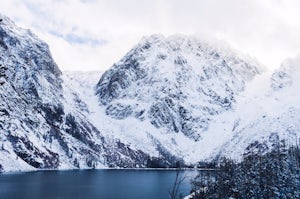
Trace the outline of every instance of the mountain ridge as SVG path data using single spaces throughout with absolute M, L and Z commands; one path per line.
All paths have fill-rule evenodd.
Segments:
M 300 129 L 298 125 L 300 109 L 297 103 L 300 99 L 297 90 L 299 73 L 298 66 L 300 62 L 297 58 L 285 62 L 281 68 L 274 72 L 267 71 L 261 64 L 234 51 L 227 47 L 212 44 L 195 37 L 179 35 L 168 37 L 157 35 L 145 37 L 107 71 L 86 73 L 74 72 L 61 72 L 52 58 L 48 46 L 29 31 L 18 27 L 10 20 L 4 16 L 0 15 L 0 61 L 0 84 L 0 170 L 5 171 L 19 171 L 41 169 L 70 169 L 120 167 L 174 167 L 182 165 L 195 165 L 202 160 L 210 161 L 221 155 L 238 159 L 245 154 L 262 146 L 269 150 L 274 137 L 278 136 L 287 139 L 299 135 Z M 276 111 L 273 107 L 280 107 Z

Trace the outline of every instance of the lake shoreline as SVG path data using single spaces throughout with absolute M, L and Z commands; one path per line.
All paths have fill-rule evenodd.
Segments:
M 160 170 L 169 171 L 167 170 L 173 171 L 177 170 L 188 171 L 215 171 L 218 169 L 204 168 L 83 168 L 81 169 L 36 169 L 30 170 L 12 171 L 8 171 L 0 172 L 0 176 L 1 175 L 18 174 L 36 172 L 41 172 L 46 171 L 44 172 L 53 171 L 58 171 L 56 172 L 65 171 L 88 171 L 107 170 L 139 170 L 143 171 L 150 170 Z

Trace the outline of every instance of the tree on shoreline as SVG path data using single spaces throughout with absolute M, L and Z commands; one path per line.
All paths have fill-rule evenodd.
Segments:
M 179 171 L 182 171 L 178 169 L 176 172 L 176 176 L 174 181 L 173 186 L 171 190 L 169 190 L 169 198 L 172 199 L 183 198 L 179 195 L 182 195 L 179 193 L 179 189 L 182 184 L 186 178 L 186 176 L 185 176 Z

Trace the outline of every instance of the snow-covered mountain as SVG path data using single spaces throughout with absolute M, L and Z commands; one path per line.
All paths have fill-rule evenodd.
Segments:
M 18 27 L 5 16 L 0 15 L 0 80 L 0 170 L 7 171 L 42 169 L 63 169 L 117 167 L 168 167 L 180 164 L 194 164 L 201 160 L 210 160 L 222 155 L 237 158 L 248 152 L 259 149 L 268 150 L 277 139 L 287 139 L 292 142 L 299 136 L 299 116 L 300 110 L 298 89 L 300 81 L 299 59 L 287 60 L 280 69 L 274 72 L 267 71 L 253 59 L 243 56 L 223 45 L 207 42 L 195 37 L 179 35 L 168 37 L 157 35 L 146 37 L 106 72 L 61 72 L 52 58 L 48 46 L 29 31 Z
M 196 38 L 184 36 L 174 36 L 166 38 L 159 35 L 155 35 L 144 39 L 108 71 L 104 73 L 97 85 L 97 94 L 101 103 L 105 108 L 106 114 L 113 118 L 121 120 L 125 118 L 132 117 L 142 121 L 147 120 L 157 128 L 165 128 L 171 133 L 182 133 L 186 136 L 196 141 L 200 140 L 203 132 L 207 131 L 215 116 L 225 111 L 233 108 L 238 94 L 244 90 L 246 83 L 262 72 L 262 67 L 257 63 L 241 57 L 236 53 L 229 49 L 219 49 L 215 46 L 211 45 Z
M 0 15 L 1 20 L 0 25 L 0 55 L 1 75 L 0 98 L 0 141 L 1 145 L 0 154 L 0 169 L 5 171 L 43 169 L 91 168 L 98 168 L 110 166 L 117 167 L 132 166 L 145 166 L 148 155 L 141 151 L 133 150 L 118 140 L 104 138 L 100 131 L 87 119 L 84 113 L 89 111 L 82 100 L 78 98 L 78 94 L 70 89 L 64 84 L 61 72 L 53 60 L 50 53 L 47 45 L 28 30 L 17 27 L 11 20 L 4 16 Z
M 79 73 L 65 73 L 64 78 L 64 85 L 70 89 L 64 89 L 68 91 L 72 89 L 77 91 L 77 97 L 84 102 L 86 111 L 82 111 L 91 123 L 106 137 L 114 140 L 118 140 L 136 150 L 140 150 L 152 157 L 161 157 L 169 162 L 182 161 L 189 163 L 196 163 L 200 158 L 199 153 L 202 154 L 201 146 L 207 146 L 207 151 L 211 151 L 211 147 L 206 145 L 207 141 L 201 137 L 210 128 L 210 124 L 215 122 L 215 118 L 221 113 L 232 109 L 235 105 L 238 94 L 243 91 L 246 83 L 251 81 L 253 77 L 263 71 L 263 67 L 256 62 L 248 58 L 244 58 L 232 50 L 207 43 L 196 38 L 183 36 L 166 37 L 155 35 L 144 39 L 108 71 L 103 74 L 96 87 L 96 96 L 94 89 L 97 77 L 92 72 L 85 77 Z M 157 166 L 157 158 L 151 158 L 150 165 Z M 78 106 L 75 102 L 71 107 Z M 65 96 L 72 96 L 66 93 Z

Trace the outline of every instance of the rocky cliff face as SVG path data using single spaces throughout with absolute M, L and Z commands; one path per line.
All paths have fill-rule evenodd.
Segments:
M 144 39 L 108 71 L 104 73 L 97 85 L 96 90 L 101 105 L 105 107 L 105 111 L 107 115 L 113 118 L 121 120 L 125 118 L 132 117 L 148 121 L 157 128 L 166 128 L 171 133 L 182 133 L 191 139 L 196 141 L 200 139 L 203 132 L 207 131 L 210 125 L 214 120 L 215 116 L 225 111 L 233 108 L 236 101 L 236 97 L 240 92 L 244 90 L 245 84 L 249 81 L 256 75 L 262 73 L 262 67 L 258 64 L 242 58 L 228 49 L 226 51 L 192 37 L 178 36 L 174 36 L 166 38 L 159 35 L 155 35 Z
M 1 102 L 0 108 L 2 113 L 1 122 L 1 140 L 2 146 L 1 155 L 2 161 L 13 164 L 17 162 L 16 166 L 27 163 L 33 167 L 42 168 L 57 168 L 59 162 L 57 153 L 53 152 L 47 147 L 36 146 L 35 142 L 29 138 L 31 136 L 43 138 L 51 128 L 57 128 L 60 122 L 62 122 L 63 108 L 59 100 L 62 96 L 61 87 L 60 71 L 52 59 L 47 45 L 36 38 L 29 30 L 25 30 L 17 27 L 8 18 L 1 16 L 2 20 L 0 23 L 0 65 L 6 69 L 0 94 Z M 3 165 L 4 169 L 6 165 Z

